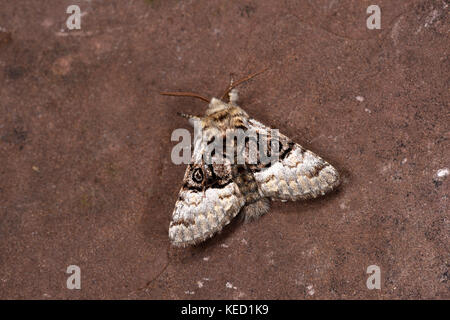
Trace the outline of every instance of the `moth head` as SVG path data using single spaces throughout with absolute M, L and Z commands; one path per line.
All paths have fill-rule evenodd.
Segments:
M 241 84 L 251 79 L 261 73 L 267 70 L 269 68 L 266 68 L 258 72 L 252 74 L 237 81 L 231 81 L 231 82 L 225 91 L 220 97 L 220 99 L 212 97 L 214 98 L 209 99 L 199 94 L 194 93 L 190 92 L 160 92 L 160 94 L 168 96 L 189 97 L 196 98 L 208 103 L 207 115 L 221 110 L 226 109 L 232 106 L 236 106 L 238 98 L 238 93 L 236 87 Z M 193 125 L 198 121 L 202 119 L 198 117 L 181 113 L 177 113 L 180 115 L 189 119 L 189 122 Z M 228 96 L 230 101 L 224 103 L 224 99 Z
M 213 97 L 210 102 L 206 111 L 206 115 L 210 115 L 217 112 L 228 109 L 230 107 L 229 104 L 228 104 L 224 102 L 219 99 Z

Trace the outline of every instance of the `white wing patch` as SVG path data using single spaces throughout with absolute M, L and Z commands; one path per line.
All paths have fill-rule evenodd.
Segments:
M 335 168 L 310 151 L 303 151 L 299 145 L 295 145 L 294 149 L 291 152 L 285 159 L 272 165 L 271 167 L 260 170 L 262 171 L 254 173 L 255 179 L 263 195 L 272 199 L 289 200 L 296 201 L 294 200 L 313 198 L 326 193 L 330 191 L 339 184 L 339 176 Z
M 285 136 L 280 134 L 280 142 L 293 144 L 291 148 L 285 157 L 267 168 L 263 168 L 258 172 L 254 173 L 255 179 L 263 196 L 268 197 L 274 200 L 294 200 L 314 198 L 332 190 L 339 185 L 339 175 L 336 169 L 317 155 L 310 151 L 305 149 L 298 144 L 294 144 Z M 271 129 L 253 119 L 249 119 L 249 123 L 254 129 L 258 130 L 263 134 L 270 134 Z
M 245 204 L 245 200 L 241 195 L 239 189 L 235 183 L 231 183 L 223 188 L 210 188 L 203 192 L 182 189 L 180 192 L 180 198 L 176 203 L 169 229 L 169 237 L 172 243 L 177 246 L 183 246 L 195 244 L 203 241 L 212 236 L 219 231 L 233 219 Z

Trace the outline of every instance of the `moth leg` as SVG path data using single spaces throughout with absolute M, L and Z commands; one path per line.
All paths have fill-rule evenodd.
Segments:
M 197 116 L 192 115 L 179 112 L 177 112 L 177 115 L 182 117 L 188 119 L 189 123 L 193 126 L 195 126 L 195 123 L 201 123 L 201 118 Z

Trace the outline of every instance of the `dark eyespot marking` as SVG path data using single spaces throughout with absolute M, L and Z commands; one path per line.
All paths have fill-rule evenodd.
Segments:
M 203 172 L 201 168 L 195 168 L 192 174 L 192 177 L 193 181 L 200 184 L 203 180 L 204 177 Z
M 286 158 L 291 152 L 293 149 L 295 145 L 295 143 L 291 142 L 289 142 L 288 146 L 280 156 L 281 161 L 282 160 Z M 280 145 L 280 153 L 282 149 L 281 148 L 281 142 Z

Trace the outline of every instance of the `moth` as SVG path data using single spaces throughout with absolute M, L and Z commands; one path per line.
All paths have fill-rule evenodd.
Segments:
M 284 135 L 279 134 L 279 151 L 277 161 L 265 164 L 259 162 L 238 164 L 228 159 L 221 159 L 222 163 L 204 163 L 203 156 L 207 149 L 207 142 L 211 136 L 220 136 L 238 129 L 245 130 L 254 130 L 258 135 L 271 136 L 274 130 L 252 118 L 238 105 L 237 85 L 254 77 L 261 71 L 230 84 L 220 99 L 216 98 L 208 99 L 200 95 L 188 92 L 160 92 L 164 95 L 196 97 L 208 103 L 205 115 L 201 117 L 184 114 L 179 114 L 201 128 L 200 139 L 195 141 L 192 159 L 185 172 L 183 184 L 176 202 L 169 228 L 169 239 L 173 245 L 184 247 L 198 244 L 220 232 L 231 220 L 240 213 L 246 221 L 259 218 L 269 210 L 270 202 L 275 200 L 288 201 L 304 200 L 324 195 L 337 187 L 340 182 L 339 174 L 335 168 L 316 154 L 304 148 Z M 229 98 L 227 102 L 223 101 L 228 94 Z

